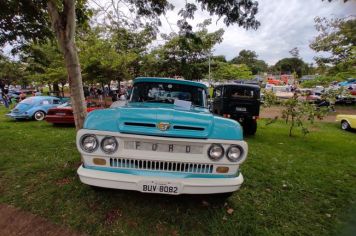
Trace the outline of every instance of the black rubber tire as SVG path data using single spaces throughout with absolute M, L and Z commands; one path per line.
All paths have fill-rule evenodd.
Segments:
M 350 128 L 351 128 L 349 123 L 345 120 L 342 120 L 341 123 L 341 129 L 344 130 L 350 130 Z
M 254 120 L 247 122 L 244 124 L 244 131 L 246 135 L 255 135 L 255 134 L 257 130 L 257 122 Z

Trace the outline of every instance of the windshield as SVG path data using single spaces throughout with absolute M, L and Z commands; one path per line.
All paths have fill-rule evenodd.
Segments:
M 58 108 L 71 107 L 71 102 L 66 102 L 58 106 Z
M 206 94 L 204 89 L 200 87 L 188 85 L 178 84 L 173 83 L 151 82 L 140 82 L 134 84 L 130 102 L 148 102 L 165 103 L 169 103 L 174 104 L 175 100 L 179 100 L 190 101 L 195 106 L 206 107 Z
M 256 96 L 253 90 L 249 88 L 243 87 L 239 87 L 235 86 L 231 88 L 231 98 L 254 98 L 252 97 Z

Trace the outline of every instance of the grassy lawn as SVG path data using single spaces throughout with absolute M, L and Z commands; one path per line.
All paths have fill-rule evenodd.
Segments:
M 249 150 L 249 158 L 241 168 L 246 180 L 241 189 L 225 202 L 206 197 L 152 195 L 135 192 L 112 190 L 96 190 L 80 183 L 76 173 L 80 158 L 75 146 L 75 129 L 71 127 L 54 127 L 48 123 L 31 121 L 17 122 L 4 117 L 5 109 L 0 107 L 0 203 L 10 204 L 49 219 L 54 222 L 94 235 L 100 234 L 133 235 L 330 235 L 351 234 L 356 224 L 356 132 L 343 132 L 335 123 L 317 123 L 313 128 L 313 132 L 306 137 L 298 136 L 289 139 L 287 128 L 282 122 L 265 127 L 262 121 L 255 137 L 248 138 Z M 232 214 L 226 213 L 229 208 L 234 210 Z

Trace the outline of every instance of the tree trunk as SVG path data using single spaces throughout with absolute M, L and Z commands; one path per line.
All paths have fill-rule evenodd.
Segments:
M 49 94 L 52 93 L 52 88 L 50 83 L 48 83 L 49 90 Z
M 58 83 L 53 83 L 53 94 L 54 92 L 55 96 L 59 96 L 60 92 L 59 90 L 59 86 Z
M 82 128 L 84 123 L 85 118 L 87 114 L 83 88 L 81 72 L 79 60 L 75 43 L 75 30 L 76 26 L 75 17 L 75 0 L 62 0 L 63 6 L 62 8 L 59 8 L 56 0 L 48 0 L 47 5 L 48 11 L 51 19 L 52 27 L 54 31 L 59 44 L 61 50 L 64 55 L 64 59 L 68 75 L 68 79 L 70 88 L 71 99 L 74 117 L 76 128 L 78 130 Z

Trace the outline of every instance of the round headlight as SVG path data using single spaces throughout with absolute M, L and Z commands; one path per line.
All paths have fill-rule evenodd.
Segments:
M 95 151 L 98 147 L 98 141 L 95 135 L 89 134 L 82 136 L 81 139 L 80 144 L 82 149 L 87 152 L 91 152 Z
M 113 137 L 105 137 L 101 142 L 101 147 L 104 152 L 108 154 L 112 154 L 113 153 L 117 150 L 118 146 L 118 144 L 115 138 Z
M 229 160 L 233 162 L 237 162 L 240 161 L 243 155 L 243 151 L 241 147 L 236 145 L 231 145 L 233 146 L 230 146 L 227 152 L 227 155 L 226 155 Z
M 208 154 L 209 158 L 215 161 L 219 160 L 223 157 L 224 153 L 224 147 L 223 149 L 222 145 L 218 144 L 212 144 L 208 150 Z

